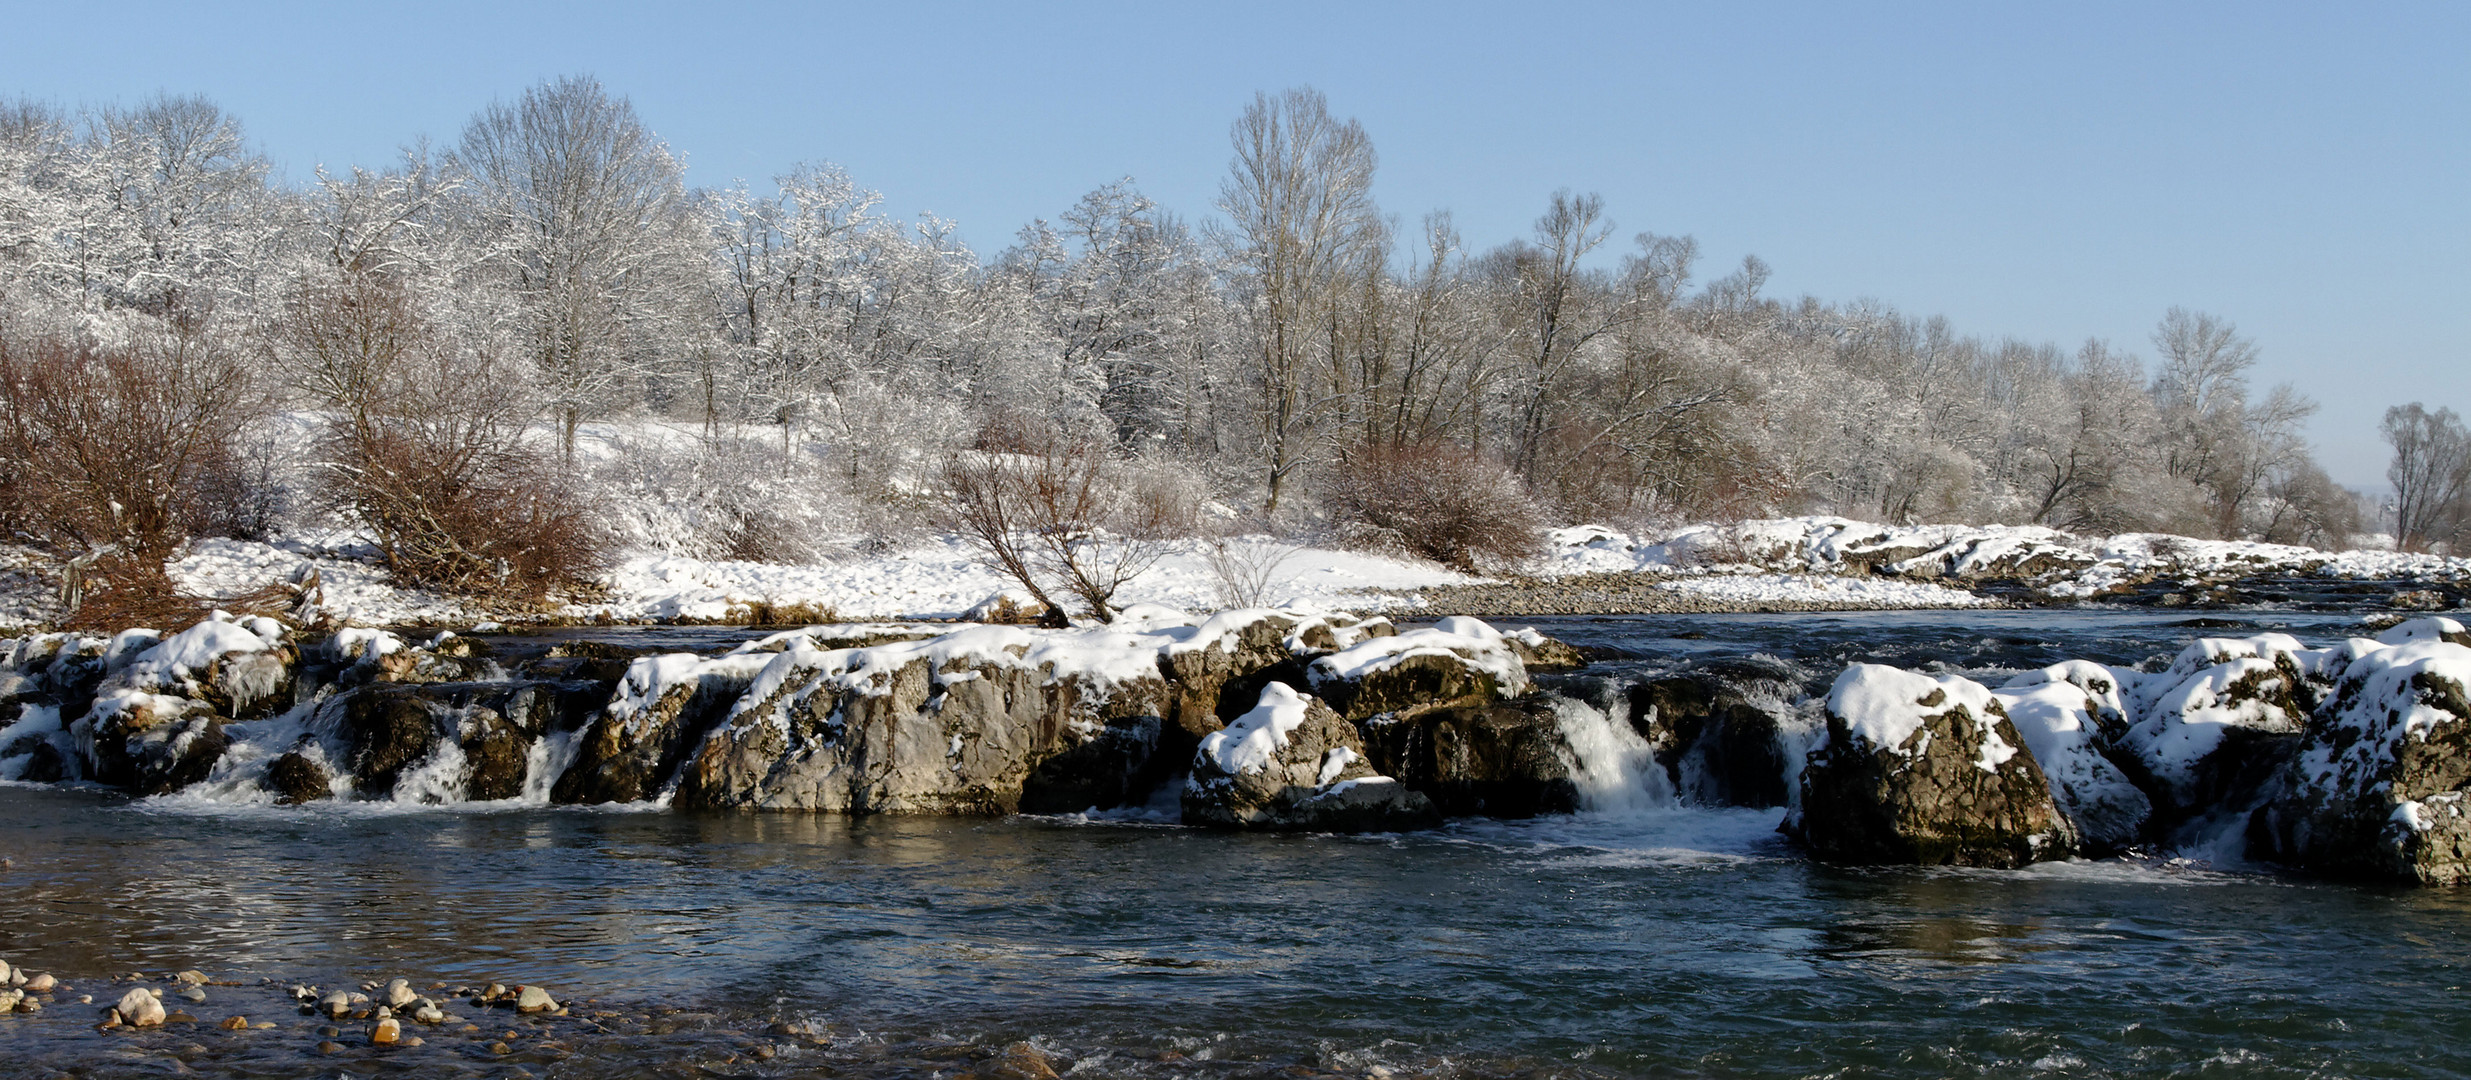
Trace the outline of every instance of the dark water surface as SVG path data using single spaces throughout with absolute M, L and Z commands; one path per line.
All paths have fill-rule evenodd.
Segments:
M 1121 821 L 838 818 L 524 808 L 242 807 L 8 786 L 0 803 L 0 958 L 67 978 L 73 991 L 42 1014 L 0 1016 L 0 1075 L 509 1076 L 926 1076 L 995 1068 L 1000 1047 L 1027 1040 L 1061 1072 L 1092 1076 L 1528 1075 L 1633 1076 L 2455 1076 L 2471 1073 L 2471 895 L 2310 883 L 2167 860 L 2063 863 L 2020 872 L 1831 869 L 1810 864 L 1772 834 L 1779 812 L 1661 807 L 1519 823 L 1465 822 L 1434 834 L 1371 838 L 1238 836 Z M 2190 628 L 2045 611 L 1950 615 L 1555 621 L 1548 631 L 1646 653 L 1763 651 L 1822 666 L 1846 649 L 1976 670 L 2038 666 L 2044 651 L 2130 662 L 2192 637 L 2286 626 L 2308 641 L 2339 639 L 2348 620 L 2242 614 L 2255 628 Z M 368 1048 L 366 1023 L 340 1023 L 340 1055 L 280 991 L 294 981 L 333 987 L 396 976 L 460 986 L 493 979 L 546 984 L 575 1015 L 539 1021 L 448 1003 L 479 1029 L 427 1028 L 420 1048 Z M 229 982 L 187 1009 L 207 1023 L 139 1034 L 92 1031 L 97 1010 L 127 989 L 111 975 L 190 968 Z M 208 1026 L 236 1012 L 278 1029 L 227 1033 Z M 814 1026 L 817 1039 L 769 1032 L 776 1021 Z

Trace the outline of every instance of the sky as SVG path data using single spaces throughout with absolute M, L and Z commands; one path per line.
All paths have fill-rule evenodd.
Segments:
M 1054 218 L 1091 188 L 1124 177 L 1186 219 L 1207 219 L 1232 155 L 1227 128 L 1256 92 L 1310 85 L 1367 128 L 1381 157 L 1375 196 L 1405 223 L 1444 208 L 1476 249 L 1523 237 L 1555 189 L 1601 193 L 1620 234 L 1694 235 L 1705 281 L 1754 253 L 1772 267 L 1769 295 L 1877 300 L 1977 336 L 2075 344 L 2097 337 L 2151 358 L 2150 329 L 2172 305 L 2226 317 L 2260 346 L 2259 386 L 2288 381 L 2323 405 L 2310 434 L 2337 481 L 2383 488 L 2382 411 L 2403 401 L 2471 409 L 2471 5 L 1374 3 L 779 4 L 114 4 L 107 8 L 0 0 L 0 93 L 78 107 L 197 92 L 236 115 L 286 178 L 303 182 L 320 166 L 382 165 L 417 138 L 448 145 L 475 111 L 559 75 L 594 75 L 686 159 L 692 184 L 767 183 L 800 162 L 836 162 L 898 214 L 934 212 L 989 256 L 1033 218 Z

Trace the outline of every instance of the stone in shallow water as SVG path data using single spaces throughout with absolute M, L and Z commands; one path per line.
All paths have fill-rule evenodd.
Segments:
M 411 1004 L 418 996 L 412 989 L 407 979 L 397 978 L 390 981 L 386 986 L 385 1004 L 391 1007 L 398 1008 Z
M 402 1037 L 400 1023 L 392 1018 L 378 1020 L 372 1033 L 371 1040 L 374 1045 L 393 1045 L 401 1041 Z
M 544 990 L 536 986 L 525 985 L 518 988 L 516 1002 L 516 1009 L 522 1013 L 535 1013 L 551 1011 L 559 1007 L 557 1002 Z
M 167 1015 L 163 1006 L 153 991 L 145 988 L 131 989 L 114 1007 L 125 1024 L 138 1027 L 159 1026 L 166 1021 Z

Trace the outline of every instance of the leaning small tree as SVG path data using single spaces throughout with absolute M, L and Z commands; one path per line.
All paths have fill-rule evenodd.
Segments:
M 1117 612 L 1113 598 L 1122 587 L 1154 567 L 1169 551 L 1174 540 L 1190 532 L 1196 501 L 1171 477 L 1112 457 L 1101 440 L 1032 435 L 995 449 L 983 438 L 979 448 L 954 453 L 943 474 L 951 500 L 952 526 L 1002 574 L 1018 583 L 1047 610 L 1046 625 L 1064 625 L 1058 594 L 1078 599 L 1097 622 L 1112 622 Z

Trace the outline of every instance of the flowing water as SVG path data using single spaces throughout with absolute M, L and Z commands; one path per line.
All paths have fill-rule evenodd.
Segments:
M 1773 834 L 1780 812 L 1681 807 L 1623 720 L 1569 701 L 1560 719 L 1579 755 L 1587 812 L 1526 822 L 1463 821 L 1431 834 L 1367 837 L 1224 835 L 1120 818 L 915 819 L 572 810 L 519 805 L 245 807 L 18 785 L 0 789 L 0 958 L 61 975 L 73 989 L 42 1014 L 0 1015 L 0 1071 L 23 1076 L 834 1076 L 1023 1075 L 1024 1041 L 1059 1072 L 1091 1076 L 2094 1076 L 2459 1076 L 2471 1071 L 2471 895 L 2310 882 L 2168 858 L 2052 864 L 2021 872 L 1836 869 L 1811 864 Z M 1854 658 L 1993 674 L 2072 656 L 2135 663 L 2201 635 L 2281 629 L 2325 641 L 2357 628 L 2343 617 L 2240 611 L 2237 626 L 2181 626 L 2149 614 L 2008 612 L 1560 620 L 1547 632 L 1636 654 L 1612 669 L 1760 652 L 1809 681 Z M 475 1028 L 415 1026 L 422 1047 L 368 1047 L 368 1023 L 304 1017 L 284 992 L 295 981 L 332 988 L 396 976 L 427 986 L 526 981 L 557 991 L 571 1015 L 547 1020 L 446 1002 Z M 114 977 L 191 968 L 222 981 L 185 1010 L 204 1022 L 139 1033 L 93 1030 L 97 1010 L 133 985 Z M 211 1025 L 236 1012 L 278 1027 L 235 1033 Z

